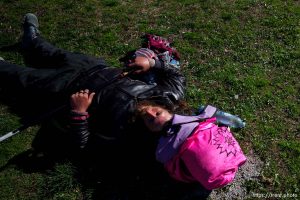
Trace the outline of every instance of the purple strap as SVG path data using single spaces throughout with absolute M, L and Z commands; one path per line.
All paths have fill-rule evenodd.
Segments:
M 197 126 L 201 120 L 204 120 L 213 116 L 217 109 L 215 107 L 208 105 L 200 115 L 196 116 L 184 116 L 175 114 L 172 121 L 172 125 L 170 127 L 167 131 L 167 135 L 165 136 L 160 137 L 156 150 L 156 158 L 159 162 L 164 163 L 165 163 L 173 157 L 178 152 L 181 145 L 190 135 Z

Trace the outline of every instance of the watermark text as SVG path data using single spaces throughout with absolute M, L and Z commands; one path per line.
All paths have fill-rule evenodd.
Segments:
M 295 193 L 274 193 L 269 192 L 265 193 L 251 193 L 251 197 L 260 198 L 296 198 L 299 196 Z

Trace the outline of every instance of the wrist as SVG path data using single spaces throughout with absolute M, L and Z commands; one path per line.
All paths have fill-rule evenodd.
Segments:
M 71 110 L 71 114 L 75 115 L 79 115 L 83 116 L 88 115 L 88 112 L 84 111 L 75 110 Z
M 154 67 L 156 62 L 155 59 L 149 58 L 151 59 L 148 59 L 150 67 L 150 68 Z
M 74 120 L 81 120 L 79 121 L 83 120 L 86 120 L 89 116 L 88 112 L 80 112 L 76 110 L 71 110 L 70 115 L 71 113 L 71 119 Z
M 158 59 L 153 60 L 155 61 L 154 64 L 154 66 L 150 68 L 154 68 L 158 69 L 163 68 L 163 63 Z

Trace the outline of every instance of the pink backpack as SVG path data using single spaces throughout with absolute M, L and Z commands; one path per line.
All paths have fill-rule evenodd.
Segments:
M 166 163 L 165 167 L 171 177 L 180 181 L 187 182 L 200 182 L 205 188 L 209 190 L 222 187 L 231 182 L 232 182 L 239 167 L 245 163 L 246 159 L 239 145 L 227 127 L 220 127 L 214 124 L 216 118 L 212 118 L 202 122 L 201 122 L 192 135 L 184 142 L 180 148 L 179 153 Z

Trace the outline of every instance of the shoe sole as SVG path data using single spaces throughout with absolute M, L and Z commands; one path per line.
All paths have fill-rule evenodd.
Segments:
M 28 13 L 24 16 L 23 21 L 23 26 L 28 26 L 26 25 L 33 26 L 36 28 L 40 27 L 39 26 L 38 18 L 36 17 L 37 16 L 31 13 Z

